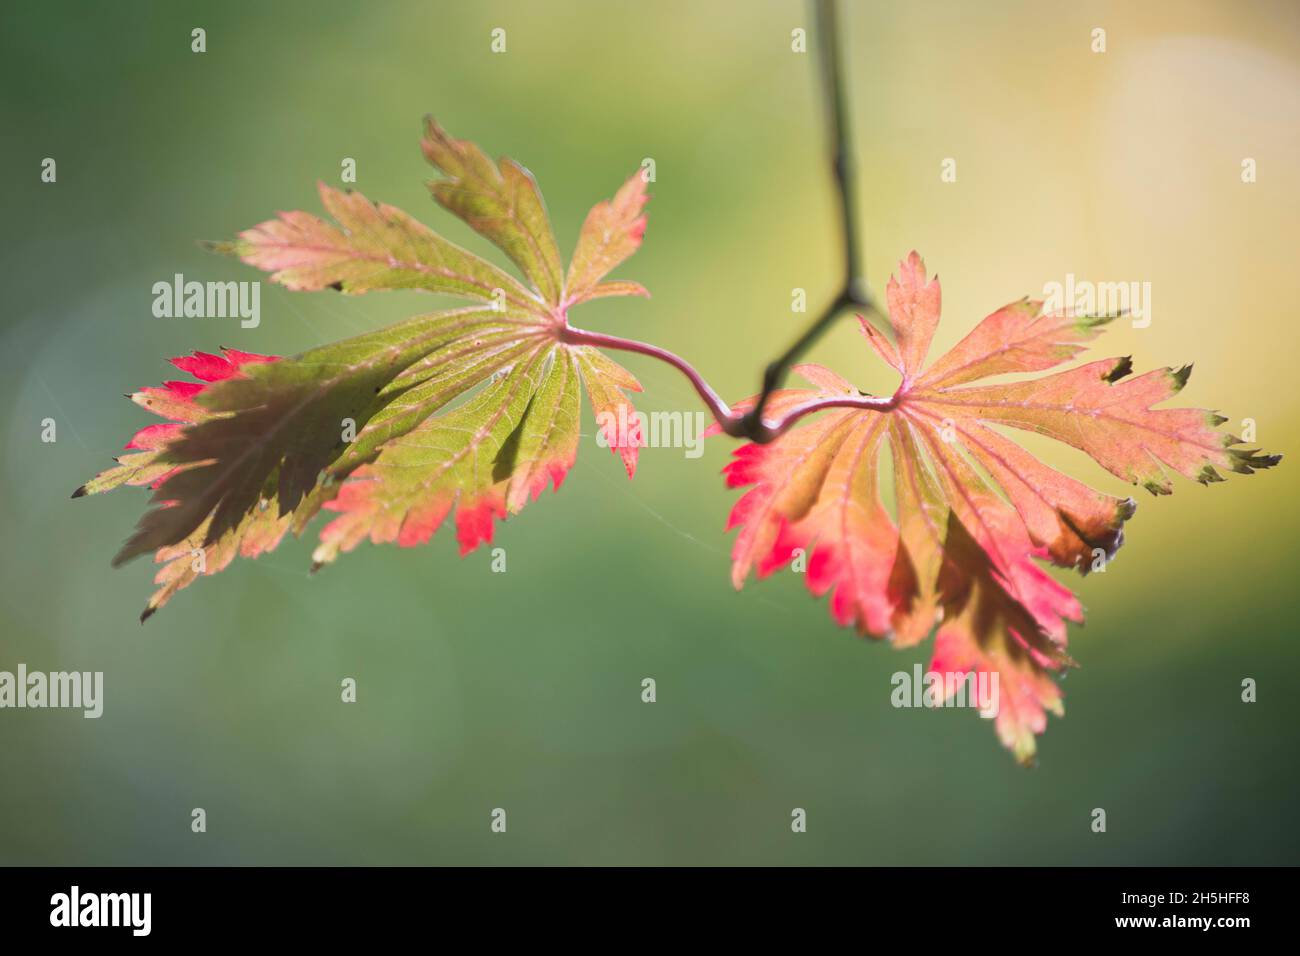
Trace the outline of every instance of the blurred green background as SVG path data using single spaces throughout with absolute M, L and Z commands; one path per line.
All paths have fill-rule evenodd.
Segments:
M 417 145 L 421 115 L 527 164 L 540 181 L 566 253 L 587 210 L 650 156 L 658 168 L 645 246 L 617 275 L 646 283 L 654 299 L 596 301 L 573 316 L 583 326 L 647 339 L 687 355 L 728 398 L 751 393 L 761 368 L 807 320 L 790 312 L 791 289 L 807 288 L 813 310 L 837 280 L 839 260 L 813 55 L 791 52 L 791 29 L 815 27 L 801 2 L 484 2 L 7 4 L 0 16 L 4 213 L 0 397 L 7 411 L 0 504 L 0 668 L 104 670 L 105 715 L 97 722 L 68 711 L 0 711 L 0 863 L 1201 864 L 1297 863 L 1296 543 L 1295 458 L 1272 473 L 1141 501 L 1126 547 L 1108 573 L 1075 582 L 1090 613 L 1071 646 L 1083 666 L 1066 680 L 1066 718 L 1050 720 L 1035 770 L 1018 769 L 984 722 L 965 712 L 891 709 L 889 675 L 928 657 L 853 638 L 788 573 L 734 593 L 728 582 L 724 439 L 692 461 L 678 449 L 646 450 L 634 484 L 590 432 L 566 486 L 498 529 L 509 572 L 493 575 L 486 550 L 461 561 L 449 531 L 417 551 L 367 545 L 311 579 L 306 538 L 197 584 L 141 628 L 153 568 L 144 560 L 114 572 L 107 562 L 145 504 L 138 488 L 73 503 L 67 496 L 150 418 L 119 395 L 167 377 L 166 357 L 222 345 L 286 355 L 441 305 L 429 296 L 297 294 L 263 283 L 260 329 L 221 319 L 154 319 L 151 285 L 178 272 L 197 280 L 260 278 L 249 268 L 201 252 L 195 239 L 228 237 L 282 209 L 319 210 L 314 181 L 337 182 L 342 158 L 357 159 L 359 187 L 500 262 L 502 257 L 430 201 Z M 1289 454 L 1300 440 L 1295 368 L 1300 134 L 1300 9 L 1292 2 L 952 2 L 849 3 L 844 15 L 869 280 L 878 291 L 897 260 L 915 247 L 943 280 L 945 317 L 932 356 L 993 308 L 1066 277 L 1153 283 L 1151 327 L 1107 331 L 1095 356 L 1132 354 L 1138 369 L 1197 361 L 1185 399 L 1256 423 L 1260 445 Z M 813 354 L 873 391 L 893 386 L 846 318 Z M 695 410 L 692 393 L 671 371 L 632 357 L 648 410 Z M 1036 452 L 1111 493 L 1126 489 L 1070 451 L 1034 444 Z M 338 700 L 345 676 L 360 683 L 355 706 Z M 1259 703 L 1240 702 L 1242 678 L 1258 680 Z M 808 833 L 790 832 L 791 808 L 808 810 Z M 208 811 L 208 833 L 190 833 L 192 807 Z M 657 679 L 658 703 L 640 702 L 641 678 Z M 489 832 L 494 807 L 508 810 L 508 833 Z M 1090 832 L 1092 808 L 1107 809 L 1108 833 Z M 191 53 L 191 28 L 207 29 L 207 53 Z M 57 184 L 39 182 L 45 156 L 57 159 Z M 940 183 L 940 162 L 957 159 L 958 182 Z M 1257 159 L 1258 183 L 1240 182 L 1244 157 Z M 39 441 L 44 417 L 57 419 L 57 443 Z M 506 29 L 507 53 L 489 52 L 494 27 Z M 1090 51 L 1094 27 L 1107 30 L 1107 53 Z

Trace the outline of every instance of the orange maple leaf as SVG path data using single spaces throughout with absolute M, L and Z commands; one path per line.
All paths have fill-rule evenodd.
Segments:
M 770 444 L 740 446 L 724 471 L 729 487 L 754 486 L 736 502 L 727 527 L 740 529 L 733 550 L 733 581 L 739 589 L 753 569 L 760 578 L 806 554 L 806 585 L 817 596 L 830 593 L 830 612 L 840 624 L 905 647 L 918 643 L 938 626 L 930 671 L 938 675 L 997 674 L 996 730 L 1020 762 L 1031 762 L 1048 711 L 1061 715 L 1061 694 L 1051 674 L 1073 663 L 1066 653 L 1066 622 L 1083 620 L 1077 597 L 1045 572 L 1045 562 L 1086 572 L 1111 559 L 1123 541 L 1123 524 L 1135 513 L 1135 501 L 1098 492 L 1044 464 L 989 425 L 1009 426 L 1049 436 L 1082 450 L 1117 477 L 1161 495 L 1171 493 L 1168 469 L 1204 483 L 1223 480 L 1219 468 L 1247 474 L 1281 460 L 1237 447 L 1241 440 L 1216 430 L 1226 419 L 1203 409 L 1154 409 L 1185 386 L 1191 367 L 1156 370 L 1130 379 L 1130 358 L 1107 359 L 1026 381 L 970 386 L 991 376 L 1042 371 L 1074 358 L 1111 318 L 1042 312 L 1042 302 L 1023 299 L 987 316 L 953 349 L 926 368 L 924 362 L 940 316 L 940 286 L 913 251 L 886 289 L 893 343 L 859 316 L 862 331 L 873 350 L 902 376 L 896 392 L 877 407 L 830 411 Z M 815 387 L 775 391 L 767 406 L 776 418 L 810 402 L 863 394 L 837 374 L 819 365 L 794 368 Z M 882 461 L 891 465 L 895 504 L 892 516 L 880 498 Z M 957 692 L 950 678 L 944 693 Z

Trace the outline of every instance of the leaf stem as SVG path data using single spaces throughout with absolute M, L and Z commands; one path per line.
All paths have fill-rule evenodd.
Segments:
M 830 408 L 854 408 L 886 411 L 895 407 L 896 398 L 861 395 L 849 395 L 812 400 L 797 406 L 777 420 L 755 418 L 753 411 L 745 413 L 735 411 L 725 402 L 689 362 L 672 352 L 655 345 L 611 335 L 583 330 L 567 325 L 559 331 L 559 339 L 568 344 L 585 345 L 646 355 L 666 363 L 679 370 L 691 383 L 724 433 L 734 437 L 745 437 L 759 444 L 772 442 L 805 416 Z
M 735 437 L 743 437 L 743 433 L 730 426 L 741 420 L 691 364 L 676 354 L 657 346 L 634 340 L 576 328 L 566 324 L 558 331 L 559 340 L 568 344 L 586 345 L 641 354 L 657 359 L 678 369 L 690 382 L 724 432 Z

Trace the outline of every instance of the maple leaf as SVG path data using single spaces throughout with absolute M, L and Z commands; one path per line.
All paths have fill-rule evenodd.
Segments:
M 1073 359 L 1110 319 L 1043 312 L 1041 302 L 1026 299 L 998 309 L 928 368 L 924 362 L 940 316 L 940 287 L 913 251 L 886 287 L 893 342 L 859 316 L 860 328 L 874 352 L 902 376 L 896 392 L 882 407 L 829 411 L 767 445 L 742 445 L 724 470 L 729 487 L 754 486 L 735 503 L 727 527 L 739 529 L 733 548 L 733 582 L 739 589 L 753 570 L 760 578 L 790 564 L 798 548 L 807 556 L 806 585 L 816 596 L 830 594 L 830 612 L 839 624 L 907 648 L 937 629 L 930 671 L 941 675 L 996 674 L 999 680 L 998 737 L 1021 762 L 1031 762 L 1048 713 L 1062 714 L 1061 693 L 1052 675 L 1074 663 L 1066 653 L 1067 621 L 1081 622 L 1083 610 L 1074 595 L 1046 572 L 1046 563 L 1086 572 L 1116 555 L 1135 501 L 1098 492 L 1041 462 L 990 425 L 1044 434 L 1082 450 L 1115 476 L 1160 495 L 1173 490 L 1167 469 L 1206 484 L 1223 480 L 1220 469 L 1245 474 L 1276 464 L 1281 458 L 1239 448 L 1242 440 L 1216 430 L 1227 419 L 1204 410 L 1154 408 L 1184 388 L 1191 368 L 1159 369 L 1130 379 L 1130 358 L 1105 359 L 1037 378 L 1003 384 L 968 384 L 1008 373 L 1040 372 Z M 863 395 L 839 375 L 818 365 L 795 367 L 815 387 L 774 391 L 767 408 L 775 418 L 810 401 Z M 887 447 L 896 504 L 892 516 L 882 501 L 880 468 Z M 736 407 L 753 409 L 753 398 Z
M 170 382 L 130 397 L 170 421 L 139 431 L 127 448 L 136 451 L 77 490 L 75 497 L 135 484 L 153 488 L 152 506 L 114 559 L 115 566 L 150 551 L 162 567 L 142 621 L 200 576 L 221 571 L 236 555 L 253 556 L 274 548 L 288 529 L 299 535 L 322 508 L 335 513 L 313 555 L 315 569 L 365 540 L 410 546 L 426 541 L 453 510 L 462 554 L 492 539 L 494 524 L 538 497 L 548 485 L 558 489 L 577 455 L 582 387 L 606 432 L 607 443 L 633 476 L 642 439 L 635 428 L 621 434 L 607 423 L 636 419 L 625 392 L 641 390 L 632 375 L 591 346 L 562 341 L 569 307 L 597 296 L 647 294 L 639 284 L 603 278 L 638 248 L 645 230 L 646 181 L 639 172 L 587 215 L 566 277 L 541 194 L 528 171 L 507 158 L 493 163 L 472 143 L 452 139 L 430 118 L 421 147 L 445 177 L 429 184 L 435 200 L 501 249 L 521 269 L 523 280 L 455 245 L 396 208 L 319 184 L 320 199 L 332 222 L 304 212 L 286 212 L 212 248 L 239 257 L 290 289 L 358 294 L 376 290 L 417 289 L 473 300 L 480 304 L 426 315 L 284 359 L 227 350 L 224 357 L 201 352 L 172 362 L 199 382 Z

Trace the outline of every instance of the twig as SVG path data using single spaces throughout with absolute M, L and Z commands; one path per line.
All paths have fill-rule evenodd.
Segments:
M 838 24 L 835 0 L 816 0 L 816 8 L 824 95 L 826 106 L 832 174 L 837 194 L 844 261 L 843 283 L 829 304 L 818 315 L 811 325 L 776 359 L 766 366 L 760 392 L 753 407 L 746 413 L 734 412 L 687 361 L 667 350 L 649 344 L 565 326 L 560 333 L 563 341 L 634 352 L 655 358 L 676 368 L 686 376 L 724 432 L 733 437 L 743 437 L 760 444 L 774 441 L 801 418 L 827 408 L 842 407 L 887 410 L 894 406 L 893 399 L 868 396 L 847 396 L 815 400 L 796 407 L 776 422 L 762 417 L 772 394 L 797 359 L 822 336 L 844 310 L 853 308 L 878 314 L 869 294 L 860 262 L 859 239 L 856 210 L 856 185 L 844 92 L 844 75 L 838 41 Z
M 824 99 L 826 106 L 832 174 L 837 191 L 844 261 L 842 286 L 832 301 L 802 335 L 778 358 L 765 368 L 762 390 L 754 407 L 746 417 L 744 433 L 754 441 L 763 441 L 769 430 L 761 416 L 772 391 L 780 384 L 791 365 L 827 330 L 844 309 L 853 307 L 874 310 L 860 265 L 859 243 L 856 208 L 856 183 L 844 89 L 844 76 L 838 33 L 838 19 L 835 0 L 817 0 L 816 4 Z

